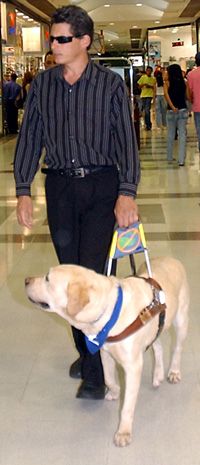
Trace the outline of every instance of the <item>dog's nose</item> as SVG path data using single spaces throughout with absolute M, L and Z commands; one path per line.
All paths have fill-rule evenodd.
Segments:
M 25 286 L 26 286 L 30 283 L 31 279 L 32 278 L 28 277 L 26 278 L 25 279 Z

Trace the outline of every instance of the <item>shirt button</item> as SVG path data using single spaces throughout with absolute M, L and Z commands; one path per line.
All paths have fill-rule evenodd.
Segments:
M 72 91 L 72 89 L 69 89 L 69 93 L 73 92 Z

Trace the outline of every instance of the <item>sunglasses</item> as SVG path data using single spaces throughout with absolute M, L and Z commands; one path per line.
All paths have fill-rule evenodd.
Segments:
M 55 39 L 59 44 L 64 44 L 72 42 L 73 38 L 80 38 L 81 36 L 82 35 L 68 36 L 52 36 L 51 34 L 50 39 L 50 43 L 53 43 Z

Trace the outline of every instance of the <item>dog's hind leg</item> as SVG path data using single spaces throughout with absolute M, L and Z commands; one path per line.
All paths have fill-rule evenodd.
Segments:
M 157 339 L 153 344 L 153 349 L 155 361 L 154 367 L 153 378 L 153 386 L 155 387 L 159 387 L 161 383 L 164 379 L 164 374 L 163 355 L 163 351 L 161 343 L 159 339 Z
M 117 376 L 116 363 L 112 356 L 111 357 L 110 353 L 105 350 L 101 350 L 101 358 L 103 366 L 104 374 L 105 384 L 107 388 L 108 389 L 106 394 L 105 397 L 107 400 L 116 400 L 119 398 L 120 390 L 119 382 Z
M 180 382 L 181 378 L 181 373 L 180 369 L 181 357 L 183 345 L 183 343 L 186 337 L 188 328 L 188 305 L 185 301 L 185 305 L 178 311 L 174 320 L 173 323 L 176 333 L 176 343 L 172 357 L 172 359 L 167 378 L 169 382 L 174 384 Z

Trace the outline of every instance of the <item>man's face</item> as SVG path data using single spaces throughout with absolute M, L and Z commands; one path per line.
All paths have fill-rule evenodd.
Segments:
M 48 54 L 44 63 L 45 70 L 46 69 L 48 69 L 55 66 L 56 64 L 55 62 L 54 55 L 50 54 Z
M 89 44 L 89 37 L 86 35 L 80 38 L 73 38 L 71 42 L 59 44 L 57 40 L 54 40 L 51 45 L 51 46 L 56 64 L 61 64 L 66 65 L 71 64 L 75 62 L 84 55 L 86 51 Z M 51 36 L 55 37 L 64 36 L 66 37 L 73 36 L 70 25 L 66 23 L 60 23 L 56 24 L 53 24 L 51 30 Z

